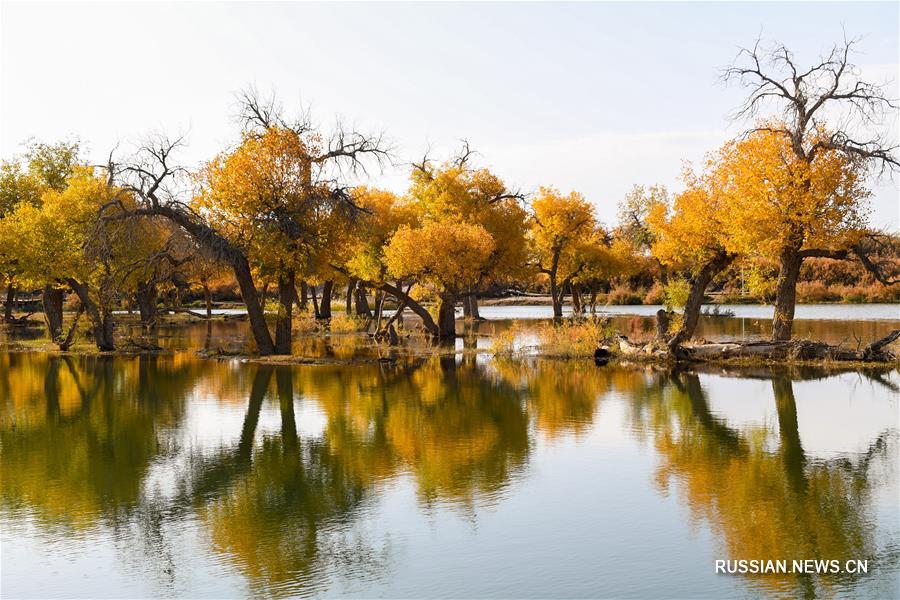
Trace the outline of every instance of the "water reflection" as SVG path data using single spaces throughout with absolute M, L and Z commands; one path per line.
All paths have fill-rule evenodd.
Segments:
M 876 495 L 897 492 L 896 423 L 884 420 L 859 451 L 822 458 L 805 450 L 794 388 L 797 381 L 824 376 L 822 372 L 742 372 L 739 385 L 762 377 L 775 420 L 747 425 L 735 422 L 714 407 L 711 395 L 722 396 L 711 375 L 595 366 L 588 362 L 539 359 L 518 361 L 446 356 L 353 366 L 281 367 L 197 360 L 187 355 L 130 358 L 52 357 L 42 354 L 0 354 L 3 537 L 32 535 L 12 525 L 27 521 L 43 537 L 64 541 L 89 532 L 132 565 L 126 577 L 145 579 L 153 593 L 230 595 L 211 578 L 192 577 L 211 561 L 245 581 L 251 593 L 266 595 L 368 595 L 403 579 L 407 545 L 418 543 L 416 515 L 401 517 L 415 535 L 392 534 L 377 525 L 402 509 L 407 489 L 421 515 L 456 515 L 479 536 L 478 523 L 499 514 L 549 463 L 544 446 L 600 437 L 637 455 L 652 448 L 654 468 L 634 509 L 575 492 L 567 508 L 547 504 L 547 516 L 557 519 L 558 535 L 602 517 L 628 523 L 645 519 L 644 507 L 674 496 L 693 529 L 709 528 L 715 545 L 697 559 L 696 578 L 712 578 L 712 558 L 870 559 L 870 580 L 896 577 L 897 531 L 875 508 Z M 868 584 L 851 575 L 819 576 L 778 575 L 744 579 L 752 589 L 809 597 L 857 590 Z M 28 560 L 4 556 L 4 588 L 15 594 L 51 595 L 29 569 Z M 896 416 L 894 373 L 872 372 L 871 377 Z M 627 573 L 575 572 L 588 585 L 611 585 Z M 523 573 L 506 573 L 505 595 L 531 593 L 515 585 L 526 576 L 530 557 L 521 556 Z M 185 532 L 194 540 L 202 557 L 183 552 Z M 613 531 L 603 544 L 628 544 L 627 534 Z M 590 475 L 584 466 L 570 474 L 573 482 Z M 474 543 L 457 546 L 455 552 L 480 552 Z M 524 532 L 511 528 L 498 534 L 513 537 Z M 83 595 L 76 585 L 63 595 Z M 613 460 L 599 452 L 591 460 Z
M 0 437 L 2 449 L 2 496 L 5 507 L 30 509 L 38 520 L 48 525 L 76 529 L 104 524 L 114 526 L 128 519 L 140 501 L 141 484 L 153 459 L 168 452 L 166 429 L 177 426 L 184 413 L 186 398 L 196 372 L 196 362 L 145 357 L 126 362 L 100 358 L 49 357 L 44 354 L 0 354 L 0 394 L 5 400 Z
M 784 373 L 776 373 L 771 380 L 778 425 L 737 430 L 710 413 L 707 395 L 697 374 L 677 374 L 643 421 L 653 431 L 654 443 L 661 460 L 656 479 L 660 491 L 677 488 L 694 520 L 707 522 L 718 536 L 728 557 L 748 559 L 794 559 L 816 557 L 840 560 L 841 564 L 853 558 L 879 563 L 872 534 L 874 525 L 867 510 L 873 483 L 869 481 L 872 461 L 887 461 L 887 431 L 872 440 L 862 455 L 834 460 L 814 460 L 807 456 L 802 447 L 792 380 Z M 813 597 L 835 593 L 831 586 L 852 584 L 853 574 L 814 578 L 810 575 L 758 576 L 757 584 L 785 594 Z

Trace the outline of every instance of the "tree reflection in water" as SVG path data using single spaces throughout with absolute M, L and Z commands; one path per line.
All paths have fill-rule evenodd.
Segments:
M 379 502 L 401 482 L 410 481 L 422 511 L 451 510 L 474 522 L 485 505 L 499 509 L 524 477 L 543 439 L 580 438 L 594 430 L 601 405 L 620 402 L 627 408 L 625 429 L 632 438 L 653 445 L 659 461 L 654 483 L 663 494 L 673 490 L 696 526 L 706 522 L 723 548 L 722 558 L 804 558 L 892 560 L 876 547 L 870 505 L 878 480 L 873 467 L 891 458 L 889 434 L 873 439 L 867 454 L 823 460 L 806 454 L 801 440 L 792 378 L 811 375 L 762 372 L 771 382 L 777 424 L 736 427 L 711 410 L 701 374 L 610 367 L 601 369 L 586 361 L 487 360 L 441 356 L 391 364 L 296 367 L 198 361 L 187 355 L 129 358 L 69 357 L 0 353 L 0 393 L 5 399 L 0 427 L 4 522 L 16 515 L 31 515 L 39 528 L 63 537 L 94 529 L 136 530 L 149 566 L 167 574 L 172 587 L 182 565 L 170 540 L 174 530 L 198 524 L 205 545 L 245 577 L 255 594 L 306 594 L 326 592 L 338 577 L 360 585 L 390 577 L 396 556 L 392 540 L 371 535 L 363 523 L 378 516 Z M 243 413 L 233 438 L 209 445 L 189 432 L 191 408 L 206 399 Z M 807 577 L 790 575 L 751 578 L 750 584 L 787 595 L 827 595 L 853 586 L 853 576 Z M 305 432 L 298 407 L 315 406 L 323 421 L 321 431 Z M 277 426 L 264 427 L 266 411 L 278 416 Z
M 777 451 L 769 451 L 771 430 L 766 426 L 750 427 L 737 431 L 710 414 L 708 399 L 697 374 L 683 373 L 675 375 L 646 422 L 654 433 L 654 443 L 662 461 L 657 474 L 657 485 L 665 492 L 673 485 L 684 498 L 692 519 L 709 523 L 730 559 L 797 559 L 814 558 L 835 560 L 868 559 L 873 565 L 883 558 L 876 555 L 868 507 L 872 487 L 868 481 L 873 460 L 887 460 L 887 432 L 873 441 L 867 453 L 857 459 L 811 460 L 801 446 L 792 379 L 776 372 L 771 379 L 777 415 Z M 801 574 L 747 576 L 767 590 L 806 597 L 835 594 L 834 586 L 851 583 L 856 575 L 843 574 L 820 577 Z

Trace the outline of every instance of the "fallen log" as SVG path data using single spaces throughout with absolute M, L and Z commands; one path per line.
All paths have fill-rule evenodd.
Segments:
M 677 361 L 697 361 L 701 362 L 740 359 L 751 359 L 769 361 L 809 361 L 896 362 L 900 358 L 900 354 L 888 347 L 900 338 L 900 328 L 868 345 L 862 350 L 830 345 L 826 343 L 806 340 L 699 343 L 691 345 L 681 345 L 671 350 L 656 340 L 643 344 L 635 344 L 623 336 L 619 336 L 619 350 L 622 355 L 636 357 L 640 356 L 666 358 Z
M 885 353 L 885 348 L 899 338 L 900 338 L 900 329 L 898 329 L 868 345 L 863 351 L 863 357 L 874 357 L 877 361 L 877 357 Z M 892 353 L 889 353 L 893 356 L 896 356 Z
M 180 313 L 187 314 L 196 318 L 205 320 L 213 318 L 216 315 L 211 316 L 205 315 L 207 314 L 197 312 L 187 308 L 179 307 L 170 307 L 169 310 L 174 313 Z

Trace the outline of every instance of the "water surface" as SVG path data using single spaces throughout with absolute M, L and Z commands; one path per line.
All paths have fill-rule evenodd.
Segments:
M 900 495 L 898 373 L 889 371 L 837 373 L 806 369 L 669 373 L 646 368 L 598 368 L 588 361 L 506 360 L 470 353 L 355 365 L 274 367 L 243 362 L 199 360 L 191 352 L 139 357 L 50 357 L 43 353 L 0 353 L 1 592 L 7 597 L 292 596 L 407 597 L 645 597 L 801 596 L 896 597 L 900 581 Z M 715 575 L 715 559 L 868 559 L 868 576 L 765 576 Z M 206 337 L 205 326 L 168 340 L 182 346 Z M 334 339 L 330 352 L 353 352 Z

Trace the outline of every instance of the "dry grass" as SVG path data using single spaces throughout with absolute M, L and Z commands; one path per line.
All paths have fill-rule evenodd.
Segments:
M 614 333 L 606 320 L 590 318 L 543 325 L 538 331 L 541 353 L 548 355 L 567 357 L 584 357 L 593 356 L 595 350 L 603 343 L 611 338 Z
M 300 312 L 294 315 L 293 322 L 294 334 L 307 335 L 315 334 L 321 331 L 321 324 L 316 320 L 311 312 Z
M 494 332 L 492 335 L 490 352 L 495 355 L 513 355 L 516 351 L 515 343 L 520 334 L 520 327 L 518 322 L 513 322 L 508 328 L 500 332 Z
M 640 305 L 645 294 L 644 290 L 633 290 L 626 285 L 619 285 L 611 290 L 606 297 L 607 304 L 612 305 Z
M 339 315 L 331 317 L 329 324 L 329 330 L 333 333 L 353 333 L 361 331 L 366 328 L 366 320 L 362 318 L 358 318 L 353 316 L 343 315 Z
M 665 287 L 659 282 L 654 282 L 642 299 L 643 304 L 648 305 L 660 305 L 664 303 L 665 299 Z

